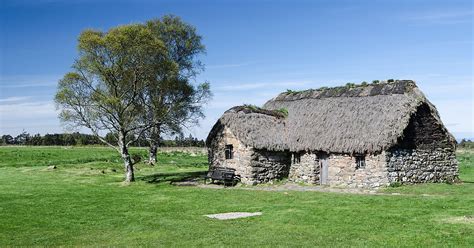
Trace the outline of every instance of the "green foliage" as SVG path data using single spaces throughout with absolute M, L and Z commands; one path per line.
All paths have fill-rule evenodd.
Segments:
M 395 188 L 400 187 L 403 185 L 399 182 L 393 182 L 391 183 L 390 183 L 389 187 Z
M 361 84 L 361 86 L 367 86 L 369 84 L 365 81 L 364 80 Z
M 285 117 L 288 117 L 288 110 L 285 108 L 281 108 L 277 110 L 274 110 L 280 113 Z
M 474 149 L 474 142 L 470 140 L 466 139 L 462 139 L 458 144 L 458 148 L 465 149 Z
M 374 80 L 373 79 L 372 84 L 378 84 L 381 82 L 378 80 Z
M 346 84 L 345 87 L 348 88 L 353 88 L 357 85 L 354 83 L 350 83 L 350 82 Z
M 257 111 L 261 109 L 261 108 L 255 105 L 251 104 L 244 104 L 243 107 L 250 110 L 255 111 Z
M 393 79 L 388 79 L 387 81 L 388 83 L 392 83 L 396 81 Z
M 245 104 L 241 106 L 243 107 L 243 108 L 251 111 L 257 113 L 261 113 L 279 117 L 286 118 L 288 115 L 288 111 L 286 108 L 282 108 L 277 110 L 272 110 L 264 109 L 255 105 L 249 104 Z

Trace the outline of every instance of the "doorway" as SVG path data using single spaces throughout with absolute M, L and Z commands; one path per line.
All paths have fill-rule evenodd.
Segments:
M 317 159 L 319 163 L 320 170 L 320 185 L 328 185 L 328 154 L 324 153 L 320 153 L 318 154 L 317 155 Z

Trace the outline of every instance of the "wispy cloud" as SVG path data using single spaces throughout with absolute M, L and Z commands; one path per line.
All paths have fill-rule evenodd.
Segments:
M 274 82 L 252 83 L 234 83 L 226 85 L 216 87 L 216 90 L 221 91 L 242 91 L 258 89 L 265 88 L 270 88 L 274 89 L 275 87 L 277 88 L 292 87 L 299 87 L 307 85 L 311 83 L 311 81 L 290 81 L 286 82 Z
M 0 104 L 0 115 L 3 122 L 10 121 L 14 121 L 20 125 L 22 121 L 34 121 L 40 119 L 48 118 L 57 117 L 57 112 L 54 103 L 51 101 L 33 101 L 29 102 L 9 102 Z
M 246 62 L 242 63 L 235 63 L 223 64 L 207 65 L 206 68 L 209 69 L 216 69 L 227 68 L 231 68 L 247 66 L 256 64 L 256 62 Z
M 0 98 L 0 104 L 5 103 L 17 102 L 27 100 L 31 98 L 32 97 L 26 96 L 12 96 L 14 97 Z
M 5 89 L 10 88 L 17 88 L 40 87 L 51 87 L 56 86 L 61 77 L 57 75 L 19 75 L 15 76 L 4 76 L 0 77 L 0 87 Z
M 436 11 L 431 11 L 412 13 L 402 16 L 403 19 L 406 20 L 426 23 L 447 24 L 451 24 L 467 22 L 472 22 L 473 14 L 474 16 L 474 11 L 470 10 L 434 10 Z

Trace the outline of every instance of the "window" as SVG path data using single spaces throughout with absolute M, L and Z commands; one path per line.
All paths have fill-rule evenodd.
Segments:
M 365 157 L 365 155 L 357 155 L 355 156 L 356 162 L 356 169 L 361 169 L 365 168 L 366 164 Z
M 225 159 L 233 159 L 233 145 L 226 145 L 225 148 Z
M 301 154 L 297 153 L 294 153 L 293 156 L 293 164 L 299 164 L 301 161 Z

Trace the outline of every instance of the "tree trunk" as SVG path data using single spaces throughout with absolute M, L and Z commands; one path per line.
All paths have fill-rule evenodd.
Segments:
M 159 126 L 151 129 L 151 132 L 149 144 L 149 164 L 151 165 L 155 165 L 157 161 L 157 151 L 159 146 L 160 134 L 160 128 Z
M 150 141 L 149 154 L 149 164 L 151 165 L 155 165 L 157 161 L 157 154 L 158 146 L 155 141 L 154 143 L 153 140 L 151 143 Z
M 134 179 L 134 174 L 133 163 L 130 155 L 128 151 L 128 147 L 126 147 L 125 142 L 125 135 L 121 134 L 119 136 L 119 143 L 121 154 L 121 156 L 124 162 L 125 178 L 125 182 L 132 182 L 136 179 Z

